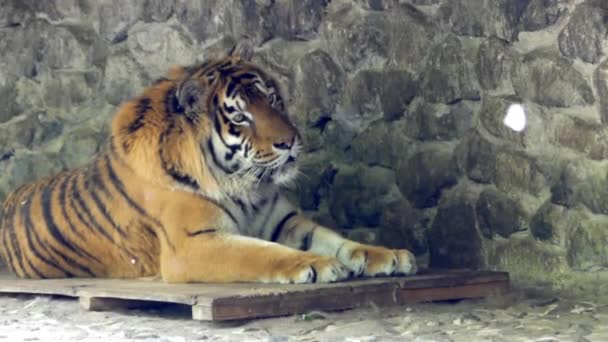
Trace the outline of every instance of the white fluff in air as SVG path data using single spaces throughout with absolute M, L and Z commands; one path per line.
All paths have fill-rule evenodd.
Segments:
M 505 117 L 503 121 L 505 125 L 514 130 L 515 131 L 520 132 L 524 130 L 526 126 L 526 117 L 525 110 L 523 106 L 519 104 L 512 104 L 508 109 Z

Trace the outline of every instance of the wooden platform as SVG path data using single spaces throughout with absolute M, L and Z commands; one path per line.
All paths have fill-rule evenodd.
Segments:
M 392 277 L 357 280 L 332 284 L 288 285 L 253 284 L 166 284 L 160 281 L 131 280 L 85 279 L 22 280 L 6 274 L 0 274 L 0 293 L 23 293 L 57 295 L 78 297 L 81 304 L 86 310 L 111 310 L 117 308 L 139 307 L 157 303 L 174 303 L 192 306 L 192 319 L 217 321 L 258 318 L 304 313 L 315 310 L 327 311 L 348 309 L 373 305 L 379 307 L 426 301 L 430 301 L 485 297 L 507 290 L 509 285 L 508 273 L 483 271 L 462 271 L 431 272 L 411 277 Z

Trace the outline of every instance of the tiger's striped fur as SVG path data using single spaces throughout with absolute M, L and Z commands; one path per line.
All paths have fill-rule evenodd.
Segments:
M 158 276 L 169 282 L 272 282 L 289 283 L 338 281 L 352 274 L 369 276 L 397 273 L 410 274 L 416 271 L 414 256 L 408 250 L 392 250 L 353 242 L 305 218 L 280 193 L 280 186 L 292 180 L 297 174 L 296 160 L 301 144 L 300 136 L 288 118 L 276 82 L 256 66 L 237 55 L 230 55 L 225 58 L 193 66 L 175 68 L 169 74 L 120 107 L 112 120 L 112 136 L 106 148 L 88 165 L 21 186 L 8 196 L 3 207 L 4 215 L 0 227 L 0 252 L 9 268 L 21 278 L 95 277 L 126 278 Z

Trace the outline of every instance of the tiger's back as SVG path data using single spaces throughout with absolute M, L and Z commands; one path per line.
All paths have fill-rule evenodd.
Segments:
M 154 275 L 158 273 L 158 243 L 154 226 L 159 224 L 156 220 L 145 213 L 143 208 L 138 205 L 139 199 L 133 197 L 122 178 L 121 166 L 113 159 L 111 151 L 106 151 L 84 167 L 60 173 L 20 187 L 10 194 L 5 201 L 3 208 L 4 215 L 0 227 L 0 251 L 7 265 L 17 276 L 27 278 L 90 277 L 133 277 Z

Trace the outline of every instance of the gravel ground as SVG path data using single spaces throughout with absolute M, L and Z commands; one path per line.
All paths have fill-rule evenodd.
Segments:
M 336 313 L 313 312 L 303 315 L 278 318 L 217 324 L 189 320 L 188 308 L 175 306 L 144 310 L 133 310 L 114 312 L 88 312 L 81 309 L 75 299 L 43 296 L 5 295 L 0 296 L 0 341 L 83 341 L 96 340 L 119 341 L 133 340 L 142 341 L 467 341 L 608 341 L 608 306 L 580 300 L 564 299 L 554 296 L 534 296 L 511 293 L 505 297 L 445 303 L 423 304 L 380 310 L 373 307 Z

